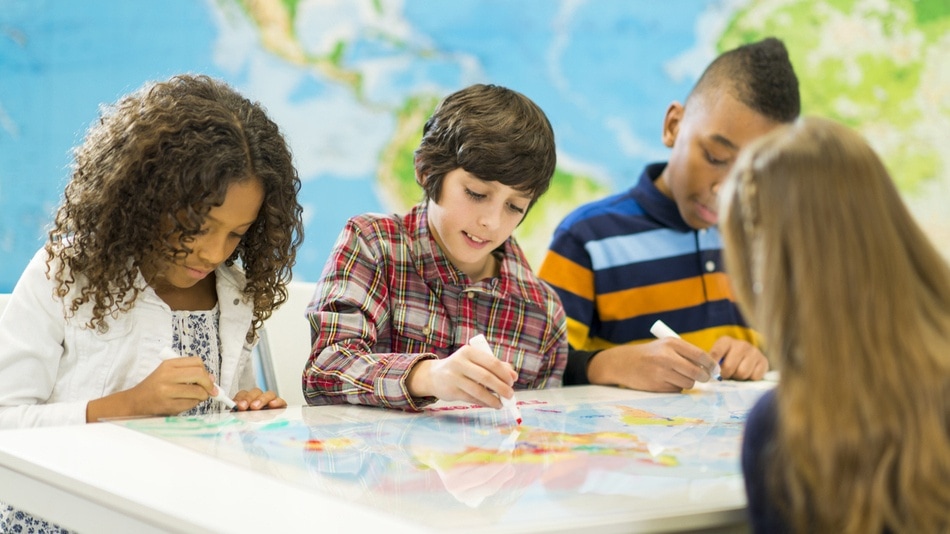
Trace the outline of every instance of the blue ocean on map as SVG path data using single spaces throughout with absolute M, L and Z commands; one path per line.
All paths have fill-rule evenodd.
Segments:
M 71 153 L 102 106 L 150 80 L 162 79 L 180 72 L 200 72 L 224 79 L 252 98 L 262 102 L 286 131 L 303 181 L 302 202 L 305 206 L 306 236 L 294 277 L 314 281 L 347 217 L 366 211 L 394 211 L 375 184 L 379 154 L 395 127 L 391 112 L 412 95 L 424 91 L 442 95 L 474 82 L 508 85 L 532 97 L 546 110 L 555 128 L 562 162 L 577 164 L 613 189 L 633 182 L 645 162 L 665 156 L 658 137 L 663 113 L 670 99 L 684 97 L 696 74 L 686 73 L 676 80 L 665 73 L 666 63 L 697 44 L 693 24 L 682 24 L 706 12 L 709 2 L 643 3 L 614 1 L 587 3 L 451 1 L 408 1 L 397 15 L 412 31 L 399 46 L 369 28 L 359 27 L 359 4 L 327 2 L 326 28 L 355 26 L 349 38 L 346 61 L 375 81 L 366 83 L 363 101 L 325 75 L 294 65 L 262 47 L 254 30 L 232 2 L 173 0 L 162 2 L 91 1 L 87 2 L 0 0 L 0 185 L 0 291 L 10 291 L 31 256 L 41 245 L 69 174 Z M 300 40 L 313 44 L 322 28 L 312 16 L 301 21 L 314 29 L 312 35 L 302 30 Z M 617 139 L 635 140 L 625 149 L 617 146 Z M 401 4 L 383 2 L 385 7 L 397 10 Z
M 404 131 L 421 133 L 421 123 L 403 123 L 408 109 L 428 114 L 437 99 L 473 83 L 496 83 L 521 91 L 539 104 L 549 116 L 557 138 L 560 193 L 547 193 L 515 234 L 533 265 L 539 263 L 555 226 L 573 207 L 633 185 L 645 164 L 666 159 L 669 150 L 661 143 L 662 120 L 671 101 L 682 101 L 703 69 L 723 48 L 774 34 L 786 41 L 801 82 L 803 111 L 830 117 L 859 127 L 890 165 L 909 206 L 950 259 L 950 154 L 943 147 L 950 111 L 950 76 L 943 61 L 950 10 L 944 0 L 834 2 L 830 0 L 687 0 L 671 2 L 612 0 L 377 0 L 196 0 L 136 1 L 0 0 L 0 256 L 0 292 L 9 292 L 32 255 L 40 247 L 69 175 L 70 155 L 101 106 L 149 82 L 187 71 L 221 78 L 265 107 L 288 137 L 301 179 L 306 233 L 293 277 L 315 282 L 345 219 L 362 212 L 404 212 L 422 196 L 406 159 L 414 141 Z

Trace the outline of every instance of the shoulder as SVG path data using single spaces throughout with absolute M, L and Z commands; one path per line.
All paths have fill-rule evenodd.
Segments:
M 625 191 L 617 193 L 583 204 L 572 211 L 563 219 L 561 226 L 568 227 L 573 226 L 591 221 L 612 213 L 621 213 L 625 214 L 634 213 L 643 213 L 638 204 L 631 194 L 631 190 L 625 190 Z
M 358 236 L 365 241 L 380 241 L 387 242 L 398 241 L 406 238 L 406 226 L 402 219 L 394 215 L 375 213 L 365 213 L 349 218 L 342 233 L 354 236 Z
M 54 286 L 58 285 L 56 278 L 58 272 L 63 272 L 62 279 L 73 279 L 74 283 L 70 286 L 70 294 L 76 294 L 79 290 L 87 285 L 85 277 L 80 273 L 71 273 L 68 266 L 59 255 L 55 255 L 50 259 L 45 248 L 41 247 L 34 255 L 22 273 L 17 285 L 33 291 L 53 292 L 55 300 L 60 298 L 55 296 Z
M 34 255 L 22 272 L 12 292 L 14 298 L 20 298 L 28 294 L 33 295 L 35 299 L 42 298 L 46 300 L 46 294 L 51 296 L 56 299 L 54 288 L 55 284 L 54 274 L 61 263 L 55 256 L 48 264 L 46 250 L 41 248 Z
M 746 423 L 743 450 L 747 452 L 759 451 L 774 436 L 777 411 L 776 390 L 772 389 L 766 392 L 756 403 L 750 412 Z
M 557 227 L 555 231 L 555 240 L 568 235 L 582 242 L 588 242 L 636 232 L 640 226 L 653 227 L 655 223 L 648 223 L 644 221 L 646 214 L 643 208 L 633 194 L 634 189 L 629 189 L 580 206 L 568 214 Z
M 534 304 L 542 309 L 561 308 L 560 299 L 554 289 L 539 277 L 531 268 L 523 252 L 514 237 L 510 237 L 504 251 L 504 259 L 502 267 L 502 274 L 510 293 L 515 292 L 524 300 Z

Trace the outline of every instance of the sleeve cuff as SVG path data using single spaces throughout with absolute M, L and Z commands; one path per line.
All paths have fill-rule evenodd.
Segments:
M 590 383 L 588 379 L 587 372 L 589 361 L 601 351 L 585 351 L 575 349 L 569 345 L 567 364 L 565 368 L 563 382 L 565 386 L 578 385 L 589 385 Z

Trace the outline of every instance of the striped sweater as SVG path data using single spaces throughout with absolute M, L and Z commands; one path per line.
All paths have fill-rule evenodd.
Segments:
M 627 191 L 581 206 L 565 218 L 555 231 L 551 246 L 539 270 L 540 277 L 552 285 L 563 302 L 568 319 L 568 339 L 572 347 L 583 350 L 596 350 L 623 344 L 643 342 L 654 339 L 649 330 L 654 321 L 661 319 L 688 341 L 708 351 L 718 337 L 729 336 L 759 345 L 757 335 L 747 327 L 739 312 L 722 264 L 720 235 L 716 227 L 696 231 L 683 220 L 674 201 L 661 193 L 653 184 L 666 165 L 661 163 L 647 166 L 636 185 Z

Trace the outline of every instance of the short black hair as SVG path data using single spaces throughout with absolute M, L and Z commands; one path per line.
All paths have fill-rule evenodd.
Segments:
M 708 66 L 691 91 L 689 98 L 718 89 L 724 89 L 749 108 L 774 121 L 785 123 L 793 122 L 800 114 L 799 84 L 784 43 L 775 37 L 768 37 L 757 42 L 746 44 L 723 53 Z

